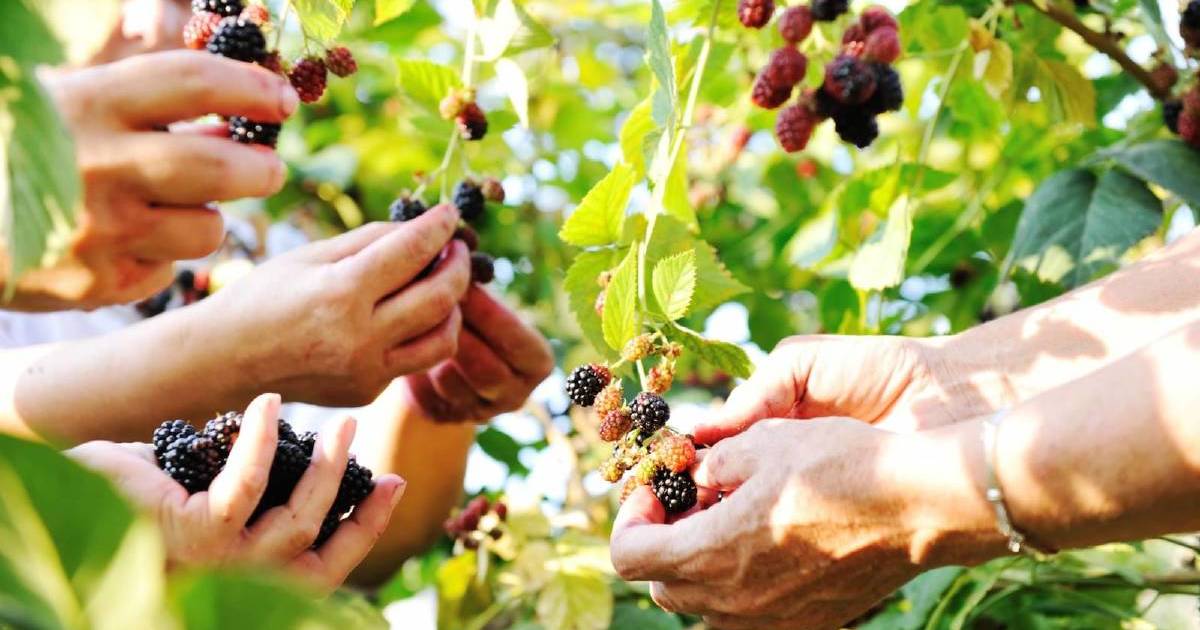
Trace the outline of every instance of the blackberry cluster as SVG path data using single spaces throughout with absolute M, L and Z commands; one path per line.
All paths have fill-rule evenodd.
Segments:
M 499 539 L 503 534 L 502 524 L 507 519 L 507 505 L 502 501 L 491 502 L 484 496 L 478 496 L 469 501 L 467 506 L 443 522 L 443 529 L 453 540 L 461 542 L 466 549 L 476 549 L 487 539 Z
M 899 76 L 891 66 L 901 53 L 897 20 L 881 6 L 871 6 L 864 10 L 857 21 L 846 28 L 842 35 L 842 51 L 826 66 L 821 86 L 816 89 L 802 89 L 796 103 L 782 109 L 776 119 L 775 132 L 781 147 L 789 153 L 805 149 L 816 127 L 826 119 L 832 119 L 837 133 L 843 140 L 860 148 L 868 147 L 878 136 L 878 127 L 875 117 L 885 112 L 899 110 L 903 101 L 903 90 Z M 811 34 L 814 21 L 832 21 L 847 11 L 848 0 L 810 0 L 809 4 L 792 6 L 784 11 L 778 21 L 778 28 L 785 45 L 774 51 L 753 84 L 751 100 L 757 107 L 776 110 L 791 99 L 797 84 L 802 83 L 807 71 L 807 59 L 797 47 Z
M 455 230 L 453 238 L 464 242 L 471 253 L 470 260 L 471 278 L 474 283 L 485 284 L 492 282 L 495 275 L 494 258 L 488 254 L 477 251 L 479 246 L 479 234 L 465 222 L 477 220 L 483 215 L 487 201 L 503 202 L 504 197 L 503 188 L 499 181 L 489 177 L 480 184 L 469 178 L 458 183 L 455 188 L 453 202 L 460 212 L 463 222 Z M 389 209 L 389 219 L 394 222 L 404 222 L 412 220 L 424 214 L 427 210 L 427 206 L 419 197 L 404 195 L 394 200 Z M 426 276 L 433 272 L 440 260 L 440 256 L 434 260 L 418 275 L 418 279 Z
M 228 121 L 228 129 L 230 137 L 238 142 L 246 144 L 258 144 L 272 147 L 276 145 L 281 124 L 252 121 L 245 117 L 239 116 L 231 116 Z
M 242 426 L 242 414 L 231 412 L 216 416 L 199 431 L 183 420 L 164 421 L 154 432 L 152 440 L 159 466 L 192 494 L 206 490 L 225 465 Z M 287 502 L 310 463 L 316 439 L 315 433 L 297 434 L 286 420 L 279 419 L 278 440 L 265 490 L 253 513 L 251 522 L 267 511 Z M 320 528 L 320 532 L 312 547 L 318 548 L 336 531 L 337 525 L 369 495 L 374 487 L 373 474 L 351 457 L 341 480 L 336 497 Z
M 576 404 L 583 407 L 591 407 L 600 393 L 609 383 L 612 379 L 611 371 L 607 367 L 597 364 L 590 364 L 576 367 L 566 380 L 566 392 L 569 398 Z
M 650 484 L 654 493 L 668 514 L 680 514 L 692 508 L 697 503 L 697 487 L 691 476 L 685 472 L 679 473 L 672 472 L 665 468 L 659 468 L 655 472 Z

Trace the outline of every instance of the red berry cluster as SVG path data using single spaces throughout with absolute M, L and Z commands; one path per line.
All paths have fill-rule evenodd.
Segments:
M 1183 141 L 1193 148 L 1200 149 L 1200 81 L 1193 80 L 1191 85 L 1185 89 L 1181 95 L 1163 100 L 1163 116 L 1165 124 L 1171 132 L 1180 136 Z M 1180 19 L 1180 33 L 1187 46 L 1186 52 L 1188 56 L 1193 58 L 1200 57 L 1200 0 L 1191 0 L 1183 10 Z M 1174 84 L 1179 75 L 1167 61 L 1154 71 L 1156 75 L 1165 75 L 1159 78 L 1160 85 L 1169 86 Z M 1166 74 L 1169 70 L 1174 76 Z
M 502 203 L 506 197 L 501 183 L 494 178 L 488 177 L 479 182 L 469 177 L 458 183 L 454 191 L 453 203 L 459 209 L 462 221 L 452 237 L 465 243 L 471 253 L 471 281 L 481 284 L 490 283 L 494 278 L 494 258 L 486 253 L 477 251 L 479 246 L 479 234 L 467 223 L 476 221 L 484 214 L 487 201 Z M 427 207 L 420 197 L 406 194 L 396 199 L 389 208 L 389 217 L 391 221 L 404 222 L 417 218 L 426 212 Z M 418 279 L 427 276 L 436 268 L 440 258 L 435 260 L 419 274 Z
M 487 539 L 499 539 L 503 534 L 502 524 L 507 519 L 507 505 L 501 501 L 491 502 L 483 495 L 474 498 L 460 511 L 446 520 L 443 524 L 444 531 L 453 539 L 468 549 L 476 549 Z
M 696 450 L 690 437 L 680 435 L 666 427 L 671 408 L 661 396 L 671 388 L 675 374 L 675 364 L 683 349 L 656 334 L 647 333 L 635 337 L 626 344 L 619 364 L 635 363 L 656 355 L 661 357 L 660 362 L 649 370 L 643 380 L 643 390 L 630 403 L 626 402 L 621 381 L 613 377 L 612 368 L 601 363 L 578 366 L 567 378 L 566 393 L 576 405 L 595 408 L 598 436 L 606 442 L 615 442 L 613 453 L 599 468 L 600 475 L 610 483 L 618 482 L 628 472 L 633 470 L 622 492 L 622 502 L 637 485 L 649 485 L 668 513 L 677 514 L 691 509 L 696 504 L 696 487 L 688 471 L 696 461 Z
M 197 50 L 207 49 L 211 52 L 245 61 L 252 61 L 274 72 L 286 75 L 304 103 L 316 102 L 324 93 L 329 72 L 343 78 L 357 72 L 357 63 L 349 49 L 341 45 L 324 51 L 323 55 L 309 55 L 298 60 L 288 69 L 277 50 L 267 51 L 263 31 L 272 28 L 270 11 L 262 4 L 243 5 L 242 0 L 206 0 L 193 3 L 193 14 L 184 27 L 184 42 L 187 47 Z
M 806 147 L 817 125 L 827 119 L 833 119 L 837 133 L 843 140 L 861 148 L 869 146 L 879 134 L 875 116 L 884 112 L 899 110 L 903 100 L 903 90 L 899 76 L 891 65 L 901 54 L 897 20 L 882 6 L 872 6 L 864 10 L 857 21 L 845 29 L 839 54 L 825 68 L 822 86 L 803 90 L 795 103 L 782 109 L 776 119 L 776 135 L 782 147 L 789 152 L 801 151 Z M 846 12 L 846 0 L 812 0 L 811 4 L 793 6 L 784 10 L 778 20 L 778 30 L 786 44 L 772 53 L 767 64 L 759 73 L 752 88 L 751 101 L 763 109 L 779 108 L 789 101 L 806 76 L 808 58 L 797 48 L 811 33 L 814 21 L 831 21 Z M 760 28 L 769 22 L 775 10 L 773 0 L 740 0 L 739 17 L 746 27 Z

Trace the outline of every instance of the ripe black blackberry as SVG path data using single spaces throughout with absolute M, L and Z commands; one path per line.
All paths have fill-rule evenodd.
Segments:
M 244 8 L 244 3 L 240 0 L 192 0 L 191 5 L 193 13 L 209 12 L 224 16 L 236 16 L 240 14 Z
M 822 86 L 812 93 L 812 100 L 815 113 L 821 118 L 831 118 L 837 115 L 846 107 L 834 97 Z
M 181 438 L 194 436 L 198 433 L 193 426 L 184 420 L 172 420 L 160 424 L 153 432 L 152 441 L 156 456 L 161 461 L 172 443 Z
M 460 225 L 455 231 L 452 238 L 463 241 L 462 242 L 467 246 L 468 250 L 473 252 L 478 249 L 480 240 L 477 232 L 470 225 Z
M 256 62 L 262 60 L 266 55 L 266 40 L 259 26 L 248 20 L 238 17 L 227 17 L 222 20 L 207 43 L 207 50 L 211 53 L 246 62 Z
M 204 436 L 212 440 L 217 447 L 222 451 L 225 457 L 227 457 L 237 436 L 241 429 L 243 417 L 239 412 L 228 412 L 217 416 L 207 422 L 202 432 Z
M 848 0 L 812 0 L 810 7 L 814 21 L 832 21 L 848 11 Z
M 872 96 L 876 88 L 876 74 L 869 65 L 853 56 L 844 54 L 837 57 L 826 66 L 823 87 L 826 91 L 841 103 L 852 105 L 862 103 Z
M 341 481 L 331 512 L 342 515 L 358 505 L 369 496 L 375 487 L 372 471 L 358 463 L 352 455 L 348 461 L 346 469 Z
M 252 519 L 256 519 L 268 510 L 286 503 L 290 497 L 297 483 L 309 466 L 309 458 L 304 452 L 301 446 L 294 442 L 285 440 L 281 438 L 276 449 L 269 474 L 267 486 L 256 508 Z
M 612 381 L 612 375 L 608 368 L 598 364 L 589 364 L 580 366 L 574 369 L 567 379 L 565 389 L 568 396 L 575 404 L 584 407 L 591 407 L 600 392 Z
M 298 435 L 297 443 L 311 460 L 314 451 L 317 438 L 317 433 L 312 431 L 307 431 Z
M 160 467 L 170 476 L 192 494 L 206 490 L 224 465 L 224 458 L 211 439 L 195 434 L 182 436 L 171 443 L 159 459 Z
M 278 420 L 278 429 L 277 433 L 279 442 L 284 442 L 284 441 L 295 444 L 299 444 L 299 438 L 290 424 L 282 418 Z
M 739 0 L 737 7 L 738 18 L 743 25 L 749 28 L 760 28 L 766 25 L 770 20 L 775 10 L 775 4 L 774 0 Z
M 655 495 L 668 514 L 680 514 L 692 508 L 697 503 L 697 486 L 688 472 L 674 473 L 665 468 L 660 468 L 655 472 L 650 485 Z
M 154 317 L 164 312 L 167 308 L 172 297 L 172 293 L 169 288 L 156 294 L 137 303 L 135 307 L 139 314 L 146 318 Z
M 1178 126 L 1179 118 L 1183 108 L 1182 102 L 1176 98 L 1162 102 L 1162 115 L 1164 123 L 1169 130 L 1173 133 L 1178 134 Z
M 467 221 L 473 221 L 483 213 L 485 206 L 485 198 L 479 185 L 471 179 L 465 179 L 457 184 L 454 191 L 453 202 L 460 212 L 461 217 Z
M 834 117 L 835 130 L 843 141 L 852 144 L 861 149 L 869 146 L 878 136 L 879 132 L 877 123 L 874 116 L 862 108 L 846 108 Z
M 472 282 L 480 284 L 489 284 L 494 278 L 495 274 L 493 257 L 483 252 L 473 252 L 470 256 L 470 278 Z
M 228 128 L 230 137 L 240 143 L 249 144 L 258 144 L 272 147 L 276 145 L 281 124 L 253 121 L 241 116 L 231 116 L 228 121 Z
M 881 63 L 873 63 L 871 68 L 875 76 L 875 89 L 871 97 L 862 105 L 867 112 L 877 115 L 888 111 L 897 111 L 902 107 L 904 98 L 903 88 L 899 74 L 890 65 Z
M 670 407 L 661 396 L 650 392 L 641 392 L 635 398 L 630 406 L 630 412 L 633 426 L 639 433 L 639 437 L 645 438 L 651 435 L 663 427 L 668 422 L 670 415 Z
M 1200 47 L 1200 0 L 1191 0 L 1183 11 L 1180 20 L 1180 33 L 1182 38 L 1188 46 L 1193 48 Z
M 488 129 L 488 123 L 485 112 L 474 102 L 470 102 L 463 105 L 455 119 L 461 136 L 464 140 L 471 141 L 481 140 L 486 134 Z
M 396 199 L 389 208 L 389 217 L 392 222 L 407 222 L 420 216 L 426 212 L 427 208 L 421 199 L 407 196 L 403 196 Z
M 340 524 L 341 520 L 340 516 L 330 511 L 325 517 L 322 522 L 317 536 L 311 546 L 312 549 L 317 549 L 330 539 L 334 534 Z

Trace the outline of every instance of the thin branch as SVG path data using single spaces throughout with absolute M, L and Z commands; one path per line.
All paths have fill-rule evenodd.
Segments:
M 1039 3 L 1034 0 L 1016 0 L 1031 7 L 1079 36 L 1092 47 L 1108 56 L 1136 80 L 1145 86 L 1151 95 L 1158 99 L 1163 99 L 1169 95 L 1169 86 L 1159 84 L 1150 71 L 1131 59 L 1120 45 L 1119 41 L 1110 35 L 1090 29 L 1073 13 L 1050 2 Z

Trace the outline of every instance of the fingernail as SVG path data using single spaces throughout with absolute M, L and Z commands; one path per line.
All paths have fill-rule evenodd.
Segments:
M 392 494 L 390 501 L 392 506 L 395 507 L 403 496 L 403 490 L 406 488 L 407 482 L 404 478 L 399 478 L 399 482 L 393 487 Z
M 299 104 L 299 96 L 293 87 L 286 82 L 281 85 L 280 104 L 283 113 L 285 117 L 289 116 L 295 111 Z

